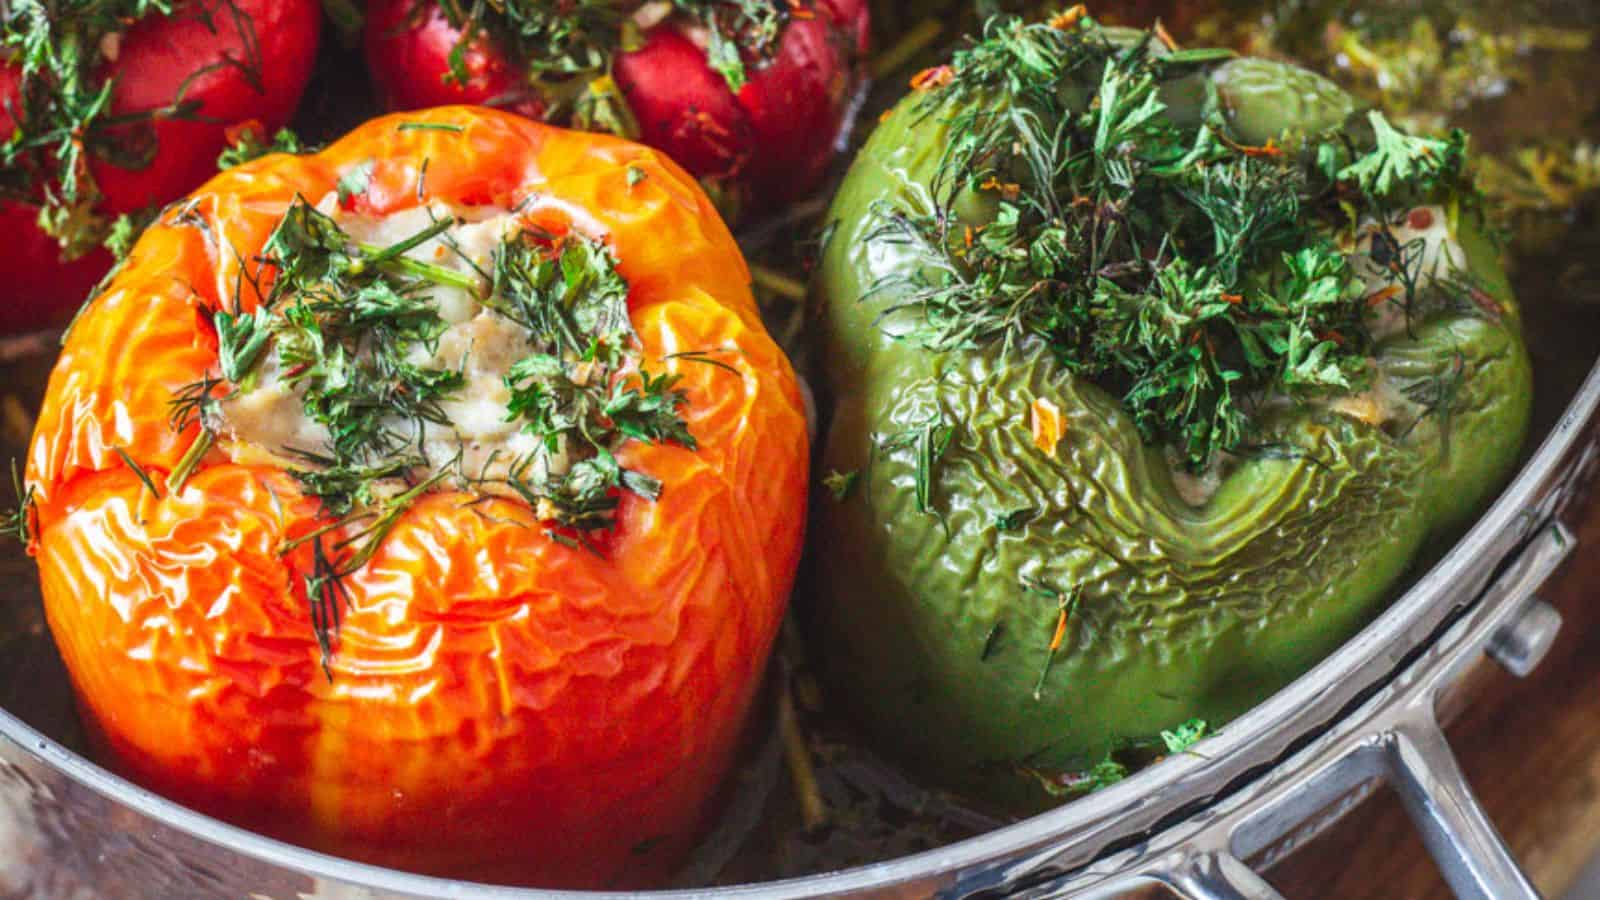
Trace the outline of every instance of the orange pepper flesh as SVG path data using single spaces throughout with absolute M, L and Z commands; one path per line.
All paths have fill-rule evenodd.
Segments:
M 266 158 L 219 175 L 191 197 L 199 228 L 169 209 L 139 242 L 126 266 L 72 329 L 50 383 L 27 463 L 37 499 L 36 551 L 49 620 L 101 756 L 120 773 L 203 812 L 324 852 L 431 874 L 556 887 L 631 887 L 655 883 L 671 872 L 702 832 L 719 782 L 729 770 L 792 584 L 802 544 L 808 456 L 802 399 L 790 364 L 761 327 L 740 251 L 695 182 L 660 153 L 616 139 L 566 132 L 486 109 L 451 107 L 375 119 L 315 156 Z M 440 491 L 411 507 L 368 565 L 347 579 L 351 594 L 325 678 L 302 584 L 309 548 L 282 554 L 284 543 L 319 526 L 318 507 L 283 470 L 234 463 L 224 438 L 179 491 L 154 498 L 117 452 L 120 448 L 160 485 L 198 434 L 171 430 L 168 405 L 178 389 L 217 369 L 216 347 L 200 312 L 231 304 L 236 281 L 297 193 L 316 203 L 347 170 L 375 160 L 370 188 L 355 199 L 356 212 L 383 216 L 430 200 L 526 208 L 528 219 L 606 238 L 618 255 L 646 368 L 682 374 L 683 415 L 700 448 L 627 442 L 618 461 L 664 482 L 658 501 L 622 495 L 615 532 L 599 535 L 603 556 L 553 543 L 524 503 Z M 712 349 L 728 369 L 667 354 Z M 408 122 L 458 127 L 460 131 L 398 128 Z

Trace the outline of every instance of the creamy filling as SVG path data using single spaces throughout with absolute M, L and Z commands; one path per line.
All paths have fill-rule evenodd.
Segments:
M 1404 332 L 1407 325 L 1406 295 L 1403 289 L 1397 291 L 1394 273 L 1384 264 L 1391 255 L 1404 254 L 1405 265 L 1415 274 L 1415 289 L 1425 290 L 1458 271 L 1464 271 L 1468 264 L 1466 254 L 1451 228 L 1447 211 L 1441 205 L 1427 205 L 1413 208 L 1389 224 L 1385 241 L 1392 237 L 1392 246 L 1383 247 L 1379 237 L 1386 231 L 1371 218 L 1361 221 L 1351 259 L 1353 268 L 1366 284 L 1370 301 L 1367 324 L 1374 338 L 1380 340 Z
M 1450 226 L 1448 212 L 1440 205 L 1426 205 L 1411 209 L 1388 226 L 1386 238 L 1392 238 L 1393 247 L 1383 248 L 1379 242 L 1384 230 L 1374 219 L 1362 220 L 1353 246 L 1345 247 L 1355 271 L 1365 284 L 1369 301 L 1366 324 L 1375 341 L 1405 333 L 1408 325 L 1405 290 L 1397 288 L 1394 275 L 1382 262 L 1386 254 L 1403 253 L 1406 264 L 1414 274 L 1414 288 L 1421 293 L 1468 266 L 1466 253 Z M 1368 360 L 1373 377 L 1368 389 L 1315 401 L 1332 411 L 1375 427 L 1385 426 L 1416 407 L 1397 387 L 1378 375 L 1375 360 Z M 1184 502 L 1195 507 L 1203 506 L 1214 496 L 1235 462 L 1226 454 L 1219 454 L 1200 472 L 1191 472 L 1176 452 L 1167 453 L 1167 462 L 1173 485 Z M 1284 393 L 1263 398 L 1256 411 L 1291 405 L 1296 401 Z
M 409 444 L 425 458 L 429 471 L 438 471 L 459 461 L 459 472 L 490 487 L 504 480 L 518 463 L 532 460 L 526 473 L 535 477 L 564 474 L 572 462 L 564 447 L 546 448 L 507 414 L 511 393 L 504 379 L 512 364 L 530 351 L 532 334 L 524 327 L 480 303 L 471 293 L 456 287 L 429 283 L 422 291 L 435 305 L 446 327 L 434 344 L 413 346 L 406 362 L 430 368 L 463 372 L 464 384 L 441 399 L 439 405 L 449 426 L 397 417 L 386 422 L 396 434 L 410 436 Z M 236 461 L 305 467 L 305 458 L 298 451 L 322 452 L 332 441 L 327 428 L 304 413 L 303 389 L 286 384 L 278 355 L 269 352 L 240 389 L 221 403 L 224 432 L 232 438 L 232 452 Z M 493 249 L 521 226 L 516 216 L 499 207 L 452 207 L 439 202 L 377 218 L 342 212 L 331 194 L 318 204 L 318 210 L 332 217 L 353 239 L 378 246 L 392 245 L 421 232 L 439 218 L 455 217 L 460 224 L 406 252 L 412 259 L 464 273 L 489 272 Z

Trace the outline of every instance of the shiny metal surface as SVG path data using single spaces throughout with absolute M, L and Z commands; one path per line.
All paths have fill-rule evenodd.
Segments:
M 1559 523 L 1600 462 L 1594 434 L 1600 387 L 1599 367 L 1592 371 L 1518 476 L 1469 534 L 1361 634 L 1295 683 L 1202 744 L 1098 793 L 1026 821 L 938 850 L 839 873 L 711 892 L 721 898 L 922 895 L 1114 896 L 1132 886 L 1157 883 L 1194 898 L 1274 896 L 1241 860 L 1261 868 L 1300 845 L 1386 779 L 1403 793 L 1458 890 L 1465 896 L 1532 896 L 1460 779 L 1434 724 L 1468 671 L 1495 658 L 1514 671 L 1535 665 L 1555 624 L 1531 597 L 1570 542 Z M 555 892 L 521 891 L 437 880 L 355 864 L 285 845 L 208 819 L 131 785 L 78 755 L 64 672 L 47 653 L 17 661 L 11 644 L 0 648 L 0 898 L 172 897 L 369 898 L 558 898 Z M 17 627 L 33 635 L 30 647 L 49 647 L 31 587 L 18 586 L 0 616 L 24 615 Z
M 1553 646 L 1562 626 L 1562 616 L 1558 610 L 1541 600 L 1534 598 L 1516 619 L 1494 636 L 1485 651 L 1512 674 L 1520 678 L 1526 677 L 1537 667 Z
M 1574 547 L 1569 534 L 1557 521 L 1544 528 L 1494 584 L 1481 602 L 1368 701 L 1281 765 L 1211 809 L 1137 847 L 1050 882 L 1021 891 L 1018 896 L 1034 898 L 1113 896 L 1140 884 L 1161 883 L 1190 900 L 1276 896 L 1241 860 L 1265 866 L 1311 836 L 1305 823 L 1319 827 L 1331 822 L 1353 792 L 1365 792 L 1378 779 L 1389 782 L 1406 806 L 1447 882 L 1459 897 L 1486 900 L 1519 900 L 1538 896 L 1479 807 L 1461 773 L 1437 722 L 1440 703 L 1474 667 L 1484 665 L 1488 643 L 1525 611 L 1528 598 Z

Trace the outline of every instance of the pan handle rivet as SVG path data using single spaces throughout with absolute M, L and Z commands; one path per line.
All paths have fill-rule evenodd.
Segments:
M 1488 655 L 1516 677 L 1526 677 L 1539 665 L 1553 645 L 1562 625 L 1562 617 L 1559 611 L 1544 601 L 1533 598 L 1518 617 L 1495 634 L 1486 648 Z

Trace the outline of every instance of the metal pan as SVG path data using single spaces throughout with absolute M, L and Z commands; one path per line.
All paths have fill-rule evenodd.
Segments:
M 727 898 L 827 896 L 1114 896 L 1143 885 L 1160 885 L 1194 899 L 1277 896 L 1242 860 L 1263 866 L 1292 850 L 1388 778 L 1403 797 L 1452 886 L 1462 897 L 1536 897 L 1479 808 L 1437 725 L 1478 667 L 1491 657 L 1519 675 L 1534 667 L 1559 625 L 1559 615 L 1533 595 L 1574 544 L 1564 522 L 1600 462 L 1600 372 L 1596 365 L 1514 481 L 1469 533 L 1368 628 L 1319 666 L 1188 754 L 1173 757 L 1101 792 L 1022 822 L 929 852 L 848 871 L 695 894 Z M 42 625 L 36 591 L 25 577 L 12 576 L 7 605 L 13 639 L 0 647 L 0 849 L 0 897 L 553 898 L 570 895 L 439 880 L 348 862 L 261 837 L 188 810 L 111 774 L 72 750 L 76 731 L 64 674 Z

